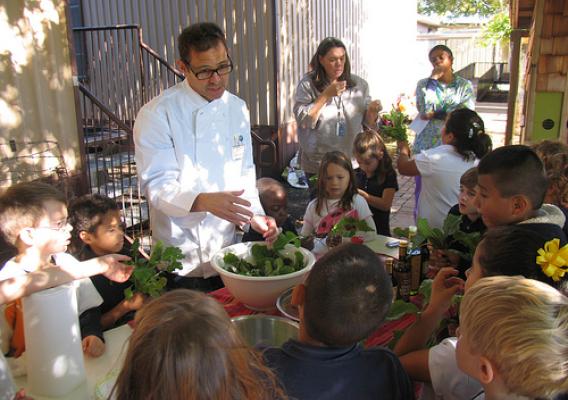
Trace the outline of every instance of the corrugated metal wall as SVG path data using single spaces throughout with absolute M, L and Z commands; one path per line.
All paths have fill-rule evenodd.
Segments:
M 83 20 L 85 26 L 99 26 L 123 24 L 139 24 L 142 28 L 144 41 L 154 49 L 172 65 L 179 56 L 177 52 L 177 37 L 183 28 L 193 23 L 201 21 L 213 21 L 220 25 L 226 32 L 229 50 L 235 63 L 229 89 L 246 101 L 250 108 L 252 124 L 277 125 L 275 102 L 276 95 L 274 65 L 274 44 L 273 1 L 267 0 L 242 1 L 228 0 L 172 0 L 168 1 L 156 0 L 100 0 L 96 1 L 82 0 Z
M 178 56 L 176 46 L 177 37 L 183 28 L 198 21 L 215 21 L 226 31 L 230 51 L 235 62 L 235 71 L 230 83 L 230 90 L 247 101 L 251 112 L 251 124 L 278 126 L 282 122 L 290 120 L 294 88 L 303 74 L 307 72 L 308 64 L 320 41 L 327 36 L 336 36 L 345 41 L 355 74 L 366 77 L 361 51 L 358 45 L 365 16 L 364 2 L 347 0 L 262 0 L 246 1 L 224 0 L 203 0 L 199 1 L 181 0 L 162 1 L 158 0 L 102 0 L 96 1 L 82 0 L 84 26 L 98 26 L 122 24 L 140 24 L 143 32 L 143 40 L 173 65 Z M 276 30 L 273 22 L 276 11 Z M 279 113 L 277 114 L 277 100 L 279 105 Z
M 278 48 L 279 100 L 280 110 L 279 119 L 282 124 L 292 120 L 293 94 L 296 86 L 301 78 L 308 70 L 308 65 L 321 40 L 329 36 L 334 36 L 342 39 L 347 47 L 347 51 L 351 61 L 352 72 L 365 78 L 367 73 L 363 68 L 364 64 L 359 43 L 365 18 L 364 7 L 361 1 L 341 0 L 285 0 L 276 2 L 278 6 L 277 10 L 278 30 L 277 34 Z

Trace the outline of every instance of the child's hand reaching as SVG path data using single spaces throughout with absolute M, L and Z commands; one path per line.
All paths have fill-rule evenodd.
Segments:
M 141 293 L 137 292 L 129 299 L 127 299 L 123 300 L 123 302 L 124 306 L 127 311 L 136 311 L 140 309 L 145 303 L 147 300 L 149 298 Z
M 114 254 L 110 254 L 93 259 L 85 262 L 91 262 L 96 263 L 101 270 L 101 272 L 104 276 L 113 281 L 120 282 L 124 282 L 128 280 L 133 270 L 133 267 L 125 264 L 122 262 L 130 260 L 130 257 L 124 255 Z
M 454 295 L 463 290 L 464 285 L 464 281 L 456 276 L 459 272 L 459 271 L 453 268 L 442 268 L 435 277 L 433 281 L 430 301 L 428 307 L 429 309 L 439 315 L 443 314 L 450 307 L 452 298 Z
M 305 237 L 300 237 L 301 243 L 301 247 L 311 250 L 314 248 L 314 236 L 312 235 Z
M 98 357 L 102 355 L 105 349 L 105 344 L 99 337 L 92 335 L 85 337 L 82 341 L 82 345 L 84 354 L 91 357 Z
M 281 231 L 276 224 L 275 219 L 269 216 L 256 215 L 251 218 L 250 223 L 252 228 L 256 231 L 262 234 L 264 239 L 269 243 L 274 242 L 278 236 Z

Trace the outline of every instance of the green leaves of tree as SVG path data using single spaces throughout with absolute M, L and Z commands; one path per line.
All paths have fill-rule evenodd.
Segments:
M 484 46 L 496 44 L 501 43 L 506 43 L 510 40 L 510 36 L 512 31 L 512 27 L 510 21 L 508 13 L 506 11 L 495 14 L 491 19 L 484 27 L 481 36 L 481 42 Z
M 431 15 L 431 14 L 446 15 L 452 17 L 478 15 L 485 16 L 489 16 L 499 12 L 505 9 L 508 2 L 501 0 L 463 0 L 459 1 L 451 0 L 418 0 L 418 12 L 422 14 Z

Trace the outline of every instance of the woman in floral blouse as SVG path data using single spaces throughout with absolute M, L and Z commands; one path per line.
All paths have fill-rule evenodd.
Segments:
M 452 67 L 453 57 L 451 50 L 445 45 L 437 45 L 430 50 L 429 57 L 433 69 L 430 77 L 420 80 L 417 85 L 416 93 L 419 118 L 428 120 L 428 124 L 418 135 L 414 143 L 414 154 L 441 145 L 441 131 L 447 114 L 458 108 L 468 108 L 474 110 L 475 106 L 475 100 L 472 83 L 468 80 L 454 74 Z
M 444 45 L 436 45 L 429 51 L 429 59 L 433 67 L 431 76 L 418 82 L 416 90 L 416 100 L 419 113 L 418 117 L 429 122 L 414 140 L 413 153 L 418 154 L 424 150 L 436 147 L 441 144 L 441 130 L 444 125 L 447 114 L 458 108 L 468 108 L 474 111 L 475 105 L 475 98 L 472 83 L 468 80 L 454 74 L 452 67 L 453 63 L 453 55 L 450 49 Z M 416 177 L 416 185 L 415 194 L 417 200 L 421 189 L 421 182 L 420 177 Z

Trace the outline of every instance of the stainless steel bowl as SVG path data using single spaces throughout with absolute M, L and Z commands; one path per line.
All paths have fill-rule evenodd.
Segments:
M 299 325 L 294 322 L 282 317 L 263 315 L 248 315 L 232 318 L 231 320 L 236 326 L 244 339 L 248 344 L 254 347 L 261 347 L 274 346 L 279 347 L 284 343 L 290 339 L 298 339 Z
M 296 305 L 292 305 L 292 296 L 294 287 L 288 289 L 284 292 L 278 297 L 276 305 L 278 310 L 286 317 L 294 321 L 299 322 L 299 311 Z

